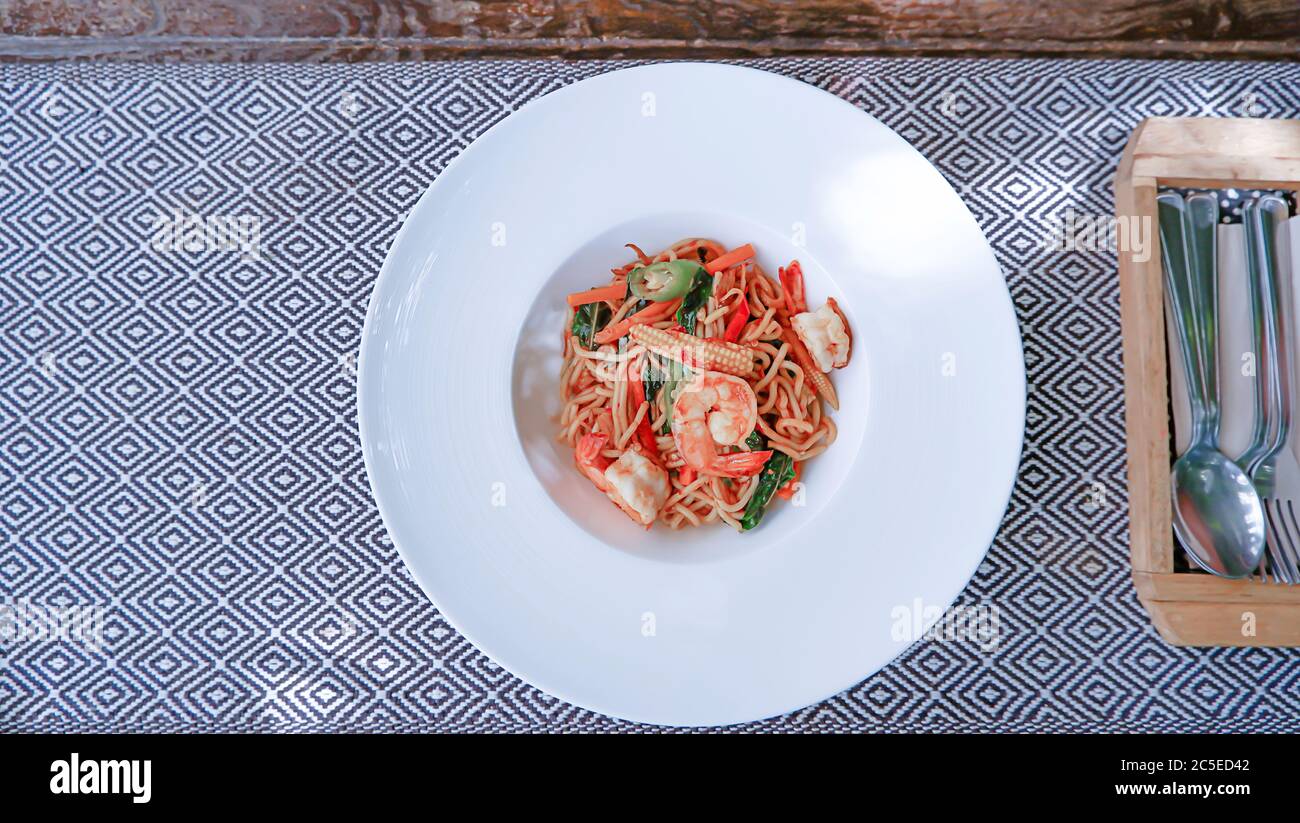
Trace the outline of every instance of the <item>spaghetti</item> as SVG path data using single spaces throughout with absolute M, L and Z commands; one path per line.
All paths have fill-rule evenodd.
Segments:
M 648 528 L 656 521 L 674 529 L 720 521 L 742 532 L 756 526 L 774 497 L 794 497 L 804 463 L 832 446 L 837 429 L 824 404 L 838 409 L 838 400 L 826 372 L 847 364 L 851 342 L 848 322 L 833 300 L 813 312 L 806 307 L 801 268 L 796 260 L 773 280 L 759 267 L 749 244 L 731 251 L 710 240 L 691 237 L 651 257 L 629 243 L 637 259 L 613 270 L 610 284 L 569 296 L 561 384 L 560 440 L 575 448 L 575 465 L 634 520 Z

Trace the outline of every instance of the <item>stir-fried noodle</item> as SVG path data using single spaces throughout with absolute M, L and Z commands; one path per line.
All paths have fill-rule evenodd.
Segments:
M 754 526 L 773 498 L 797 495 L 801 466 L 834 443 L 837 429 L 824 404 L 839 403 L 813 353 L 848 361 L 848 323 L 832 299 L 819 316 L 804 304 L 802 273 L 797 262 L 782 270 L 779 283 L 760 269 L 748 245 L 731 252 L 711 240 L 691 238 L 650 257 L 632 245 L 636 259 L 614 270 L 610 284 L 571 297 L 565 328 L 560 439 L 576 449 L 578 467 L 631 516 L 648 527 L 655 519 L 674 529 L 720 520 L 741 531 Z M 830 335 L 806 332 L 820 317 L 829 319 Z M 630 450 L 647 459 L 618 460 Z M 631 473 L 616 477 L 619 466 Z M 673 266 L 651 265 L 681 260 Z

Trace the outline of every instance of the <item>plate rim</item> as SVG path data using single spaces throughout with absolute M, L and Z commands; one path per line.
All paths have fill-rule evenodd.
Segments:
M 883 670 L 916 645 L 922 637 L 900 644 L 895 654 L 876 667 L 802 705 L 781 709 L 760 717 L 711 723 L 675 722 L 635 717 L 600 707 L 600 701 L 577 700 L 564 688 L 560 688 L 533 674 L 526 676 L 505 662 L 439 602 L 411 555 L 389 528 L 390 512 L 376 486 L 375 456 L 370 448 L 374 425 L 365 410 L 362 390 L 369 364 L 370 341 L 380 309 L 376 298 L 383 283 L 397 267 L 394 253 L 413 229 L 412 217 L 437 197 L 449 176 L 485 137 L 502 128 L 518 115 L 558 96 L 567 96 L 583 84 L 626 73 L 649 73 L 671 69 L 753 75 L 818 94 L 867 118 L 883 128 L 938 175 L 975 226 L 992 263 L 1001 276 L 1000 297 L 1015 331 L 1015 376 L 1019 386 L 1014 461 L 1001 498 L 1001 514 L 990 533 L 979 541 L 984 548 L 975 556 L 972 567 L 963 575 L 966 581 L 944 605 L 945 613 L 967 587 L 990 551 L 1000 531 L 1015 492 L 1020 467 L 1023 462 L 1028 405 L 1028 378 L 1024 357 L 1024 337 L 1004 271 L 985 232 L 953 184 L 923 153 L 887 124 L 842 97 L 797 78 L 749 66 L 715 62 L 677 60 L 635 65 L 594 73 L 536 97 L 485 129 L 447 163 L 407 212 L 393 237 L 371 288 L 362 327 L 354 380 L 359 437 L 368 485 L 385 533 L 409 574 L 444 621 L 487 658 L 520 681 L 573 706 L 619 722 L 671 728 L 720 728 L 767 721 L 830 700 Z

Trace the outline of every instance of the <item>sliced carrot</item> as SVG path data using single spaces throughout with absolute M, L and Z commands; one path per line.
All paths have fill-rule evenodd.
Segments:
M 632 403 L 634 409 L 639 409 L 640 405 L 646 401 L 644 389 L 644 385 L 642 381 L 640 371 L 637 367 L 637 362 L 634 360 L 628 363 L 627 374 Z
M 750 317 L 750 312 L 747 298 L 742 295 L 727 324 L 723 338 L 725 342 L 737 342 L 744 328 Z
M 593 340 L 598 346 L 615 341 L 627 334 L 632 327 L 639 324 L 659 322 L 673 315 L 677 310 L 680 304 L 680 299 L 661 303 L 654 303 L 638 312 L 627 317 L 617 323 L 606 327 L 594 335 Z
M 653 412 L 647 408 L 647 412 L 638 425 L 636 435 L 639 443 L 646 452 L 646 457 L 657 463 L 661 464 L 658 446 L 651 425 L 650 418 Z M 630 394 L 634 408 L 638 410 L 642 404 L 646 402 L 646 395 L 640 370 L 635 361 L 628 366 L 628 378 L 630 382 Z
M 625 283 L 616 283 L 607 286 L 599 287 L 580 292 L 569 294 L 567 298 L 569 305 L 575 308 L 582 305 L 599 302 L 622 300 L 626 295 L 627 287 Z
M 662 466 L 659 450 L 654 435 L 647 417 L 643 419 L 637 430 L 638 441 L 647 458 L 653 462 Z
M 751 244 L 746 244 L 722 255 L 705 265 L 705 269 L 711 274 L 716 274 L 730 267 L 753 257 L 755 252 Z

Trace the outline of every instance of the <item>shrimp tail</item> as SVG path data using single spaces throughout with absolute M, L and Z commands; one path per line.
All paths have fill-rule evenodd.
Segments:
M 799 263 L 796 259 L 787 267 L 779 268 L 778 275 L 785 301 L 785 306 L 790 314 L 796 314 L 807 310 L 803 274 Z
M 772 449 L 763 451 L 739 452 L 718 456 L 709 473 L 718 476 L 737 478 L 751 476 L 760 473 L 767 461 L 773 454 Z
M 607 467 L 601 465 L 601 452 L 609 436 L 601 432 L 593 431 L 581 437 L 575 447 L 575 462 L 582 468 L 595 468 L 598 472 Z

